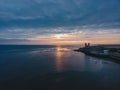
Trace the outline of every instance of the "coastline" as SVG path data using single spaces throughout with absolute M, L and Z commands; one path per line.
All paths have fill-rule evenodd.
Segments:
M 94 56 L 94 57 L 107 58 L 114 60 L 120 61 L 120 45 L 100 45 L 90 46 L 89 42 L 87 45 L 85 43 L 85 47 L 80 48 L 73 51 L 81 52 L 87 55 Z

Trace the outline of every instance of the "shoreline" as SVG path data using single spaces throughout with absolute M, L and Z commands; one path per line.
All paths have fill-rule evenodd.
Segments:
M 85 47 L 80 48 L 73 51 L 80 52 L 81 52 L 87 55 L 101 58 L 106 58 L 114 60 L 120 61 L 120 45 L 110 45 L 112 46 L 108 45 L 102 45 L 90 46 L 89 44 L 87 47 L 85 43 Z

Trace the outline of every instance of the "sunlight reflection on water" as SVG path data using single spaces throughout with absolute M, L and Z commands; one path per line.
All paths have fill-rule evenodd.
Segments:
M 56 53 L 55 51 L 56 58 L 55 62 L 56 60 L 56 68 L 58 72 L 62 71 L 62 58 L 61 58 L 63 54 L 64 53 L 60 51 L 65 49 L 60 46 L 57 47 L 56 48 Z
M 47 47 L 43 48 L 43 46 L 38 46 L 36 49 L 36 46 L 30 46 L 29 50 L 28 48 L 27 50 L 26 47 L 18 50 L 15 50 L 18 48 L 12 48 L 9 52 L 4 50 L 4 53 L 0 54 L 0 80 L 1 84 L 4 80 L 4 82 L 8 80 L 9 86 L 11 82 L 15 82 L 13 80 L 18 80 L 21 78 L 25 79 L 38 77 L 39 79 L 39 76 L 49 74 L 51 75 L 53 73 L 60 73 L 75 71 L 71 73 L 72 74 L 79 75 L 83 75 L 83 76 L 87 74 L 88 76 L 92 74 L 92 75 L 96 75 L 97 74 L 100 78 L 100 82 L 102 86 L 103 83 L 106 84 L 108 83 L 111 84 L 110 86 L 114 84 L 114 86 L 118 86 L 120 85 L 116 85 L 120 81 L 116 81 L 119 79 L 120 73 L 120 65 L 111 61 L 106 59 L 102 59 L 89 56 L 86 55 L 80 52 L 75 52 L 73 51 L 73 47 L 57 46 L 51 47 Z M 94 80 L 96 80 L 95 76 L 91 78 Z M 69 73 L 65 73 L 68 75 L 66 76 L 70 76 L 70 75 Z M 87 79 L 83 77 L 83 81 Z M 7 45 L 5 48 L 6 49 Z M 11 50 L 11 54 L 10 52 Z M 91 79 L 90 77 L 89 79 Z M 113 81 L 110 81 L 111 80 Z
M 98 71 L 102 69 L 103 65 L 102 60 L 98 59 L 100 60 L 96 60 L 96 58 L 84 55 L 84 54 L 79 52 L 79 53 L 74 52 L 70 49 L 65 47 L 59 46 L 57 46 L 55 50 L 55 55 L 56 59 L 55 60 L 56 64 L 56 68 L 58 72 L 61 72 L 65 70 L 71 70 L 86 71 Z M 74 54 L 75 53 L 77 54 Z

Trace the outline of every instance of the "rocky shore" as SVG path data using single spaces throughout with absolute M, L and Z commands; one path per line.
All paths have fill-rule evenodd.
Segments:
M 94 57 L 108 58 L 116 60 L 119 60 L 120 62 L 120 45 L 100 45 L 90 46 L 89 42 L 87 45 L 85 42 L 85 47 L 80 48 L 73 51 L 81 52 L 85 53 L 87 55 L 96 56 Z

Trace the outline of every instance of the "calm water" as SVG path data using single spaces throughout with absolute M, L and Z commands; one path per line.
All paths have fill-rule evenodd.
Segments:
M 18 46 L 13 46 L 7 45 L 9 46 L 2 46 L 1 44 L 0 49 L 0 90 L 81 90 L 88 90 L 92 89 L 99 90 L 120 90 L 120 64 L 107 59 L 95 58 L 96 57 L 87 56 L 82 53 L 78 52 L 75 52 L 72 50 L 78 47 L 70 46 L 34 46 L 30 45 L 24 46 L 26 45 Z

